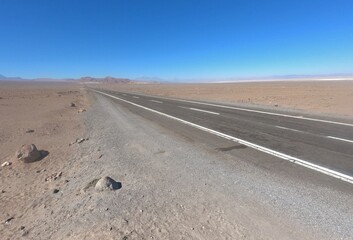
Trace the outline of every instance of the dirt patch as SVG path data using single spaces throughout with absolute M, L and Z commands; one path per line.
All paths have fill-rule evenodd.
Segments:
M 0 225 L 1 239 L 17 239 L 25 235 L 33 239 L 40 238 L 33 235 L 34 229 L 41 225 L 43 220 L 47 222 L 53 221 L 52 207 L 61 191 L 65 189 L 67 183 L 68 161 L 74 159 L 80 154 L 78 145 L 69 146 L 69 143 L 82 136 L 83 130 L 82 114 L 77 113 L 77 109 L 69 107 L 70 102 L 74 102 L 77 107 L 86 107 L 85 92 L 80 86 L 75 84 L 53 83 L 1 83 L 0 84 L 0 116 L 0 163 L 7 161 L 13 164 L 0 168 Z M 15 152 L 24 144 L 33 144 L 39 149 L 48 153 L 39 161 L 28 163 L 23 163 L 15 158 Z M 7 224 L 3 223 L 7 219 L 12 219 Z M 59 176 L 52 179 L 52 175 Z

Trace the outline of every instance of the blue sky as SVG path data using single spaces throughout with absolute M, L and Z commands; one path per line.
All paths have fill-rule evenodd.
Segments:
M 53 77 L 110 76 L 135 78 L 143 76 L 171 79 L 185 79 L 251 77 L 294 74 L 320 74 L 353 73 L 353 0 L 320 1 L 316 0 L 268 1 L 184 0 L 145 0 L 105 0 L 99 1 L 49 0 L 0 0 L 0 74 L 30 78 L 41 77 Z

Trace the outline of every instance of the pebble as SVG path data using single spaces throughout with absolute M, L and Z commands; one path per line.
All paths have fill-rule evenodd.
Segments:
M 81 143 L 85 141 L 87 139 L 81 138 L 77 139 L 76 142 L 80 144 Z
M 13 163 L 6 161 L 5 161 L 1 166 L 2 167 L 9 166 Z
M 48 182 L 54 181 L 60 177 L 62 176 L 62 172 L 57 172 L 59 173 L 55 173 L 45 178 L 45 181 L 50 181 Z
M 54 189 L 53 192 L 53 194 L 55 194 L 59 192 L 59 189 Z
M 5 224 L 10 224 L 10 223 L 14 218 L 15 217 L 12 217 L 8 218 L 5 222 Z

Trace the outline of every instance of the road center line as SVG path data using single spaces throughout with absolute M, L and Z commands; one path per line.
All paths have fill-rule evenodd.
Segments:
M 158 103 L 161 103 L 159 104 L 163 103 L 163 102 L 155 100 L 148 100 L 150 101 Z
M 278 128 L 292 131 L 297 132 L 306 133 L 306 132 L 299 130 L 288 128 L 280 126 L 276 126 L 276 128 Z
M 352 143 L 353 143 L 353 140 L 350 140 L 336 137 L 331 136 L 327 136 L 327 138 L 338 140 L 347 142 Z
M 195 108 L 191 108 L 180 106 L 178 107 L 182 108 L 187 109 L 195 111 L 203 112 L 216 115 L 220 115 L 220 113 L 213 112 L 200 109 Z
M 179 118 L 157 111 L 129 101 L 123 99 L 100 91 L 92 90 L 96 92 L 107 96 L 130 104 L 166 117 L 183 123 L 185 124 L 204 131 L 212 134 L 247 146 L 285 160 L 302 166 L 325 174 L 349 183 L 353 184 L 353 177 L 339 172 L 304 160 L 282 153 L 259 145 L 229 135 L 213 130 Z

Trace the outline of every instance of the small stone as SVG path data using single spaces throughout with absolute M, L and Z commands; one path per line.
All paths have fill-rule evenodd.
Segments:
M 25 163 L 30 163 L 36 161 L 41 157 L 41 153 L 39 152 L 34 144 L 24 144 L 26 145 L 22 145 L 20 149 L 16 152 L 16 156 L 18 160 L 20 160 Z
M 5 193 L 6 191 L 5 190 L 1 190 L 1 193 Z
M 277 107 L 280 105 L 276 104 L 273 106 Z
M 1 166 L 2 167 L 9 166 L 13 163 L 6 161 L 5 161 Z
M 35 131 L 33 129 L 30 129 L 26 130 L 26 133 L 33 133 Z
M 55 194 L 59 192 L 59 189 L 54 189 L 53 192 L 53 194 Z
M 5 220 L 5 224 L 10 224 L 10 223 L 14 218 L 15 217 L 11 217 Z
M 22 226 L 21 225 L 20 230 L 24 230 L 25 228 L 26 227 Z
M 87 110 L 83 108 L 84 109 L 79 109 L 78 112 L 79 113 L 85 112 Z
M 70 107 L 76 107 L 76 104 L 72 102 L 70 103 Z
M 78 138 L 80 139 L 76 139 L 76 142 L 80 144 L 81 143 L 85 141 L 85 139 L 83 138 Z
M 57 172 L 59 173 L 55 173 L 45 178 L 45 181 L 49 181 L 49 182 L 57 180 L 58 178 L 62 176 L 62 172 Z
M 106 176 L 98 180 L 98 181 L 95 186 L 95 190 L 97 191 L 114 190 L 114 186 L 116 182 L 111 178 Z
M 108 211 L 109 209 L 110 208 L 105 208 L 105 211 Z
M 98 159 L 101 159 L 103 156 L 103 154 L 100 154 L 98 157 Z

